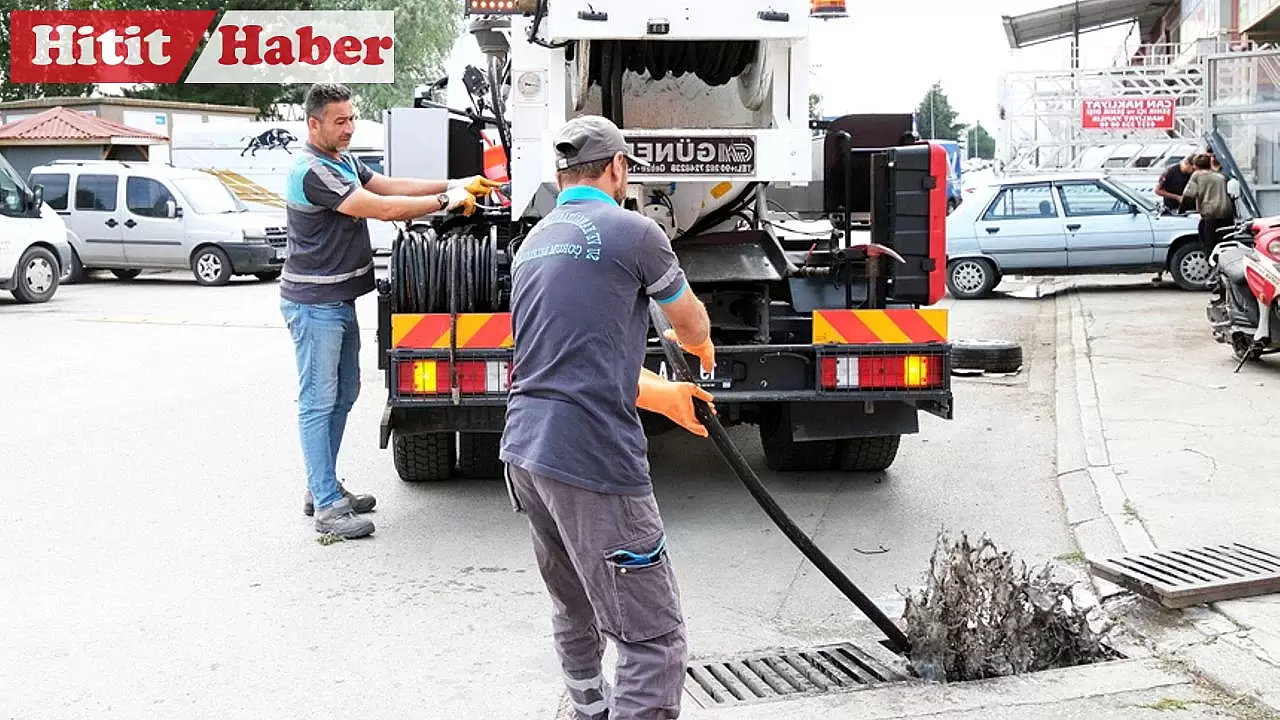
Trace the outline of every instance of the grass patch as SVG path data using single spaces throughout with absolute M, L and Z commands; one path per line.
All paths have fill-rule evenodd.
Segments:
M 337 543 L 345 542 L 345 538 L 333 533 L 325 533 L 317 536 L 317 542 L 324 546 L 328 546 Z

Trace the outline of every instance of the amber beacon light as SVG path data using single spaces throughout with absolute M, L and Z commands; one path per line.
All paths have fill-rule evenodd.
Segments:
M 847 17 L 846 4 L 845 0 L 811 0 L 811 17 L 823 19 L 830 19 L 843 18 Z

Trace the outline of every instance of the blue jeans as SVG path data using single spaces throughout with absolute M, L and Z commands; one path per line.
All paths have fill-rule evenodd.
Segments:
M 281 300 L 281 309 L 294 343 L 299 381 L 298 409 L 301 444 L 308 485 L 317 509 L 328 507 L 342 497 L 336 474 L 336 463 L 348 415 L 358 397 L 360 389 L 359 364 L 360 337 L 354 302 L 302 304 Z

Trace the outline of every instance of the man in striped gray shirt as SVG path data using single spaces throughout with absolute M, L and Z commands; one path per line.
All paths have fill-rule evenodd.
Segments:
M 308 488 L 304 502 L 304 513 L 315 516 L 315 531 L 354 539 L 373 533 L 374 523 L 358 515 L 372 509 L 377 501 L 372 496 L 349 493 L 337 480 L 336 463 L 347 417 L 359 394 L 359 332 L 354 299 L 375 290 L 374 264 L 367 219 L 409 220 L 433 213 L 461 209 L 467 214 L 474 211 L 477 196 L 487 195 L 499 184 L 480 176 L 450 181 L 387 177 L 372 170 L 348 151 L 356 116 L 349 90 L 342 85 L 320 84 L 311 86 L 305 101 L 309 137 L 289 174 L 287 188 L 288 255 L 281 276 L 281 309 L 294 342 L 299 383 L 299 430 Z

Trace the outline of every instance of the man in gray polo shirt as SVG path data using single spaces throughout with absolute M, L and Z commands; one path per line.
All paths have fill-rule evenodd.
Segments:
M 618 128 L 603 117 L 582 117 L 569 122 L 556 136 L 560 193 L 556 207 L 530 231 L 513 259 L 512 315 L 514 336 L 513 376 L 501 451 L 513 504 L 528 515 L 537 563 L 555 607 L 552 627 L 576 720 L 654 720 L 678 717 L 687 656 L 685 631 L 676 580 L 666 553 L 668 543 L 650 482 L 646 439 L 636 407 L 661 413 L 697 435 L 707 435 L 693 415 L 693 396 L 711 402 L 711 395 L 691 383 L 668 382 L 642 368 L 649 325 L 649 298 L 661 304 L 673 325 L 676 340 L 710 369 L 715 364 L 706 311 L 689 287 L 668 239 L 653 220 L 621 208 L 628 184 L 628 163 L 635 163 Z M 601 664 L 605 636 L 615 641 L 620 655 L 615 688 L 604 680 Z
M 350 493 L 337 481 L 336 463 L 347 417 L 358 396 L 360 336 L 354 300 L 374 289 L 374 264 L 366 219 L 407 220 L 460 208 L 468 214 L 474 211 L 477 195 L 488 195 L 498 183 L 479 177 L 447 182 L 382 176 L 374 172 L 347 150 L 354 130 L 355 114 L 350 91 L 342 85 L 320 84 L 311 86 L 305 101 L 309 138 L 288 175 L 287 198 L 288 254 L 281 276 L 281 309 L 294 342 L 299 380 L 299 429 L 308 487 L 304 502 L 304 513 L 315 516 L 315 530 L 348 538 L 367 536 L 375 530 L 372 522 L 356 515 L 374 508 L 374 497 Z

